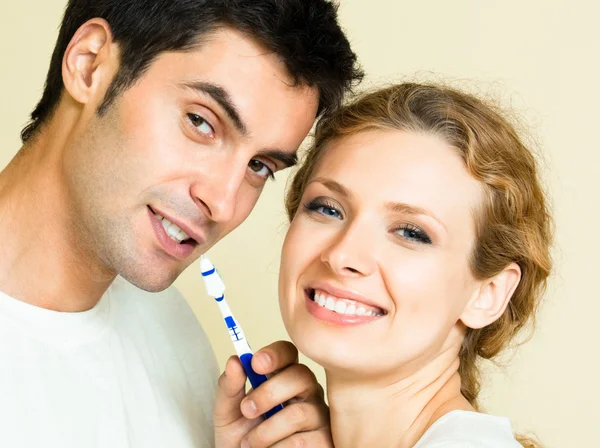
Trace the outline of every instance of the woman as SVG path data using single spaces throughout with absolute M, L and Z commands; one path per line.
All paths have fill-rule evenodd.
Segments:
M 469 95 L 444 87 L 403 83 L 364 96 L 332 116 L 319 122 L 314 144 L 290 186 L 286 203 L 291 225 L 284 243 L 279 290 L 282 313 L 288 333 L 300 350 L 325 368 L 333 438 L 336 447 L 519 447 L 507 419 L 478 413 L 477 397 L 480 386 L 477 360 L 494 358 L 534 316 L 550 270 L 551 221 L 533 157 L 509 123 L 491 107 Z M 536 446 L 534 442 L 521 438 L 523 446 Z

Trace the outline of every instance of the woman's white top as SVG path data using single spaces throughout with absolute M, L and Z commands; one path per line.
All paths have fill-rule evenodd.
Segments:
M 456 410 L 450 412 L 439 419 L 429 428 L 413 448 L 523 448 L 515 439 L 509 418 L 488 415 L 481 413 L 469 411 Z

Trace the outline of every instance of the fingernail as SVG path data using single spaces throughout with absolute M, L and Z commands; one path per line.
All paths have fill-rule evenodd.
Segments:
M 250 448 L 250 445 L 248 441 L 249 440 L 243 439 L 241 443 L 241 448 Z
M 265 370 L 270 368 L 272 363 L 271 356 L 268 352 L 261 352 L 263 353 L 259 353 L 259 360 Z
M 230 367 L 234 361 L 234 356 L 232 356 L 227 360 L 224 373 L 227 373 L 225 372 L 232 367 Z
M 242 402 L 241 407 L 242 413 L 247 417 L 253 417 L 257 414 L 257 409 L 255 404 L 252 400 L 248 399 L 247 399 Z

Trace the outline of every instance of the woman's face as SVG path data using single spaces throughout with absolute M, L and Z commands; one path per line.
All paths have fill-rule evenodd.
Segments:
M 459 317 L 479 286 L 469 270 L 469 260 L 475 241 L 475 214 L 482 197 L 481 185 L 470 176 L 457 152 L 436 136 L 398 131 L 366 131 L 333 142 L 318 164 L 303 194 L 301 203 L 288 231 L 283 248 L 279 288 L 281 310 L 288 333 L 302 352 L 329 370 L 350 371 L 363 375 L 404 374 L 414 371 L 444 350 L 458 350 L 465 330 Z

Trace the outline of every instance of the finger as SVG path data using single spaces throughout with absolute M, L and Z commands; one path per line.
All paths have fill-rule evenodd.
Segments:
M 226 426 L 237 420 L 243 416 L 240 409 L 240 405 L 245 395 L 245 388 L 246 376 L 242 364 L 236 356 L 231 356 L 227 362 L 223 374 L 219 377 L 214 410 L 214 423 L 215 427 Z
M 330 448 L 334 447 L 331 435 L 329 428 L 325 428 L 319 431 L 295 434 L 283 440 L 272 445 L 271 448 L 286 448 L 309 447 Z
M 277 341 L 261 349 L 254 354 L 252 361 L 252 368 L 257 373 L 266 375 L 271 374 L 290 365 L 298 362 L 298 350 L 290 341 Z
M 324 412 L 321 406 L 311 402 L 298 402 L 286 407 L 270 418 L 262 422 L 252 430 L 248 434 L 244 439 L 248 445 L 241 444 L 243 446 L 258 447 L 264 447 L 279 446 L 280 443 L 285 443 L 280 446 L 330 446 L 317 444 L 313 445 L 285 445 L 294 441 L 293 438 L 297 432 L 299 436 L 308 437 L 310 433 L 323 433 L 320 437 L 324 440 L 330 439 L 329 422 L 328 414 Z M 311 440 L 317 434 L 310 436 Z M 296 438 L 297 442 L 302 440 Z
M 321 404 L 325 407 L 323 396 L 322 388 L 317 382 L 315 376 L 309 368 L 302 364 L 293 364 L 275 375 L 262 384 L 256 389 L 249 392 L 240 405 L 243 415 L 247 418 L 254 418 L 268 411 L 277 405 L 288 402 L 309 401 Z

